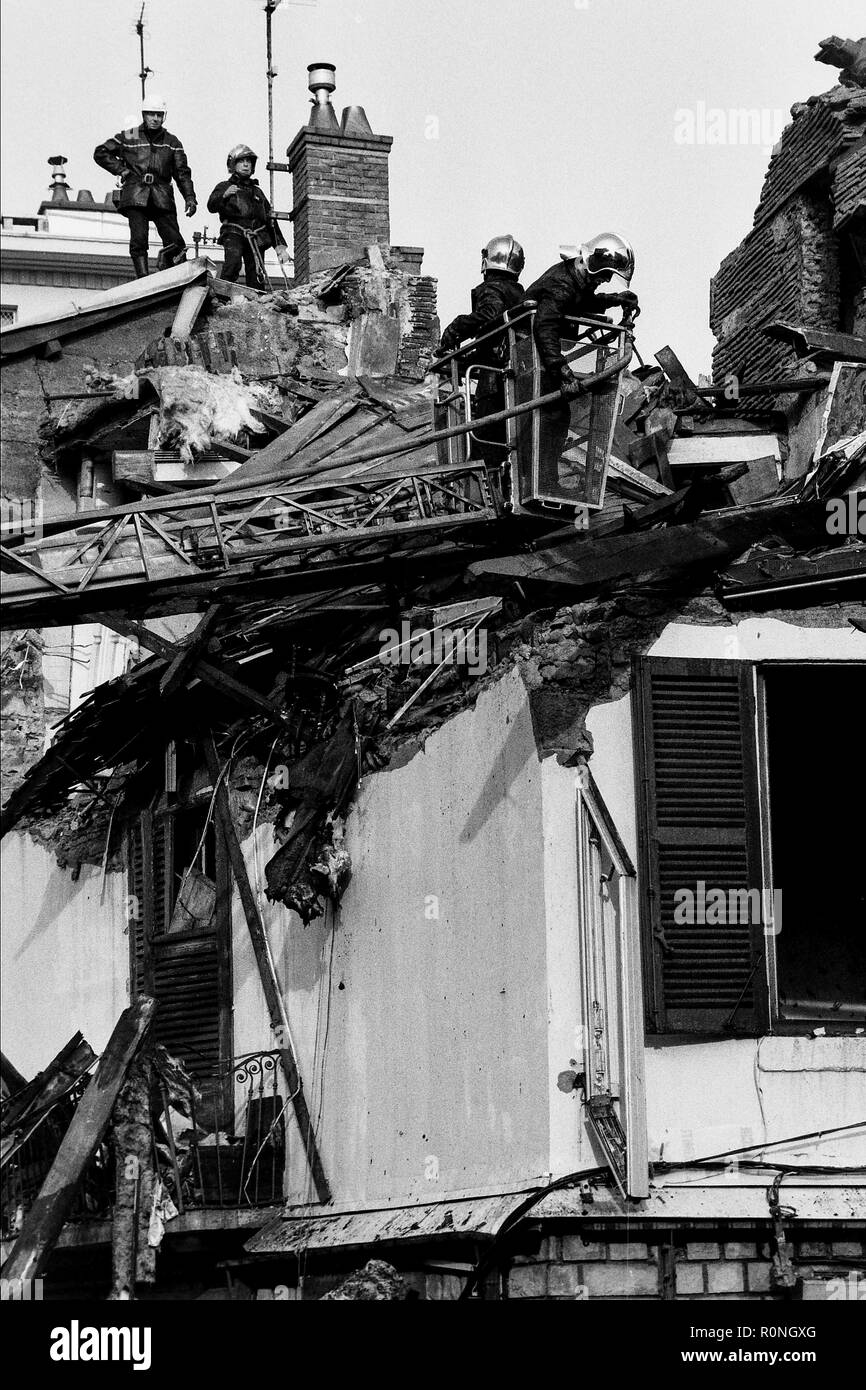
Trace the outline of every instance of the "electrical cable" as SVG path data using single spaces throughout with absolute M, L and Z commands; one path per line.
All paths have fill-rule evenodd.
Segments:
M 534 1206 L 550 1193 L 607 1173 L 606 1167 L 565 1175 L 543 1188 L 536 1189 L 507 1217 L 494 1236 L 489 1246 L 470 1274 L 457 1300 L 469 1299 L 481 1278 L 486 1274 L 493 1263 L 502 1241 Z M 757 1150 L 761 1151 L 769 1147 L 847 1132 L 866 1126 L 866 1120 L 852 1124 L 785 1138 L 677 1164 L 653 1164 L 654 1169 L 664 1172 L 710 1166 L 714 1161 Z M 760 1170 L 770 1169 L 782 1173 L 816 1172 L 821 1173 L 866 1172 L 864 1168 L 845 1169 L 810 1167 L 792 1168 L 786 1164 L 761 1163 Z M 750 1167 L 760 1167 L 756 1160 Z

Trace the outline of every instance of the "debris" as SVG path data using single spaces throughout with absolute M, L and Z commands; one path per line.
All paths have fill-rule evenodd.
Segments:
M 354 1300 L 383 1301 L 404 1300 L 406 1295 L 403 1279 L 394 1267 L 382 1260 L 371 1260 L 363 1268 L 349 1276 L 336 1288 L 323 1295 L 321 1301 L 347 1301 Z
M 36 1201 L 29 1212 L 4 1270 L 4 1277 L 10 1279 L 34 1279 L 41 1273 L 60 1232 L 86 1169 L 109 1124 L 115 1102 L 150 1026 L 155 1008 L 155 1000 L 142 997 L 123 1012 L 101 1057 L 93 1079 L 76 1110 Z

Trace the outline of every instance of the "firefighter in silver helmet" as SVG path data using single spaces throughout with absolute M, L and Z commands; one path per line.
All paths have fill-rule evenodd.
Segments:
M 142 124 L 120 132 L 94 149 L 94 160 L 100 166 L 123 180 L 117 206 L 130 223 L 130 253 L 136 277 L 149 274 L 148 252 L 149 222 L 153 222 L 163 244 L 157 264 L 160 271 L 185 259 L 186 245 L 178 225 L 172 182 L 176 182 L 184 199 L 186 216 L 193 217 L 196 211 L 196 198 L 190 169 L 181 141 L 164 128 L 167 107 L 163 97 L 151 93 L 142 99 Z
M 493 237 L 482 250 L 482 282 L 471 291 L 472 313 L 457 316 L 443 331 L 440 347 L 442 353 L 451 353 L 465 340 L 479 336 L 488 331 L 500 321 L 506 310 L 521 302 L 524 295 L 519 279 L 525 263 L 523 248 L 512 235 Z
M 506 312 L 522 302 L 524 294 L 519 278 L 526 261 L 522 247 L 511 234 L 492 238 L 482 249 L 482 282 L 471 291 L 471 313 L 457 316 L 442 333 L 439 354 L 447 354 L 457 349 L 466 340 L 484 336 L 503 322 Z M 501 410 L 504 404 L 501 369 L 508 354 L 504 334 L 481 343 L 471 358 L 473 364 L 481 364 L 490 369 L 479 373 L 472 414 L 478 419 Z M 504 456 L 505 426 L 501 423 L 481 428 L 477 442 L 483 455 L 492 463 L 501 462 Z
M 561 398 L 542 409 L 540 420 L 540 476 L 542 488 L 558 489 L 559 460 L 566 444 L 571 423 L 571 396 L 577 393 L 579 380 L 561 353 L 561 340 L 574 336 L 567 321 L 571 318 L 596 318 L 604 316 L 607 309 L 618 306 L 623 308 L 623 321 L 632 320 L 639 312 L 637 297 L 629 287 L 635 265 L 633 249 L 628 241 L 617 233 L 606 232 L 592 238 L 578 246 L 560 247 L 560 262 L 549 268 L 526 290 L 526 299 L 536 301 L 534 335 L 542 365 L 541 390 L 545 396 L 561 390 Z
M 264 264 L 264 252 L 274 246 L 282 264 L 290 259 L 282 231 L 268 200 L 254 176 L 257 159 L 255 152 L 246 144 L 238 144 L 229 152 L 226 163 L 229 177 L 215 187 L 208 200 L 208 211 L 219 215 L 221 222 L 220 242 L 225 249 L 222 279 L 236 282 L 243 264 L 247 286 L 259 289 L 268 289 L 269 281 Z
M 573 387 L 573 374 L 561 354 L 560 339 L 568 336 L 564 320 L 569 317 L 599 317 L 610 307 L 621 306 L 633 319 L 639 311 L 637 297 L 629 287 L 635 264 L 632 246 L 618 234 L 609 232 L 597 235 L 579 246 L 563 246 L 560 250 L 560 262 L 551 267 L 526 290 L 526 299 L 536 301 L 535 338 L 546 375 L 545 392 L 551 392 L 559 385 L 567 392 Z

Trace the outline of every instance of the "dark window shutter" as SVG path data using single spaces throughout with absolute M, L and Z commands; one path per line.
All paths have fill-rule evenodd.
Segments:
M 127 857 L 130 895 L 136 912 L 130 914 L 130 942 L 133 995 L 148 993 L 158 1001 L 151 1035 L 198 1078 L 212 1077 L 220 1061 L 226 1009 L 230 1002 L 230 976 L 217 944 L 222 937 L 217 925 L 205 932 L 167 932 L 171 909 L 171 817 L 155 817 L 147 809 L 129 825 Z
M 690 889 L 697 897 L 700 880 L 707 890 L 762 889 L 752 667 L 749 663 L 645 658 L 639 662 L 635 690 L 638 735 L 636 745 L 643 902 L 643 944 L 649 1027 L 655 1032 L 756 1032 L 766 1023 L 768 999 L 762 924 L 728 920 L 719 924 L 675 921 L 677 890 Z
M 153 1026 L 155 1040 L 164 1045 L 171 1054 L 181 1060 L 193 1076 L 200 1078 L 213 1075 L 220 1061 L 220 1002 L 217 936 L 215 931 L 203 934 L 174 933 L 154 941 L 154 991 L 158 1004 Z

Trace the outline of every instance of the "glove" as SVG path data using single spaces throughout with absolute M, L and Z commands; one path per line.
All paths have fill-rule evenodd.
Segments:
M 460 346 L 460 339 L 458 334 L 452 328 L 446 328 L 442 336 L 440 347 L 440 351 L 445 354 L 455 351 Z
M 277 257 L 281 264 L 285 264 L 291 261 L 291 257 L 286 246 L 279 244 L 276 248 Z
M 630 290 L 611 293 L 598 292 L 595 297 L 597 301 L 605 307 L 618 305 L 629 310 L 635 318 L 640 311 L 636 294 Z
M 185 205 L 185 213 L 187 217 L 193 217 L 197 210 L 197 204 L 195 198 L 187 198 Z
M 562 362 L 560 369 L 561 383 L 561 390 L 564 396 L 570 397 L 578 393 L 579 389 L 579 381 L 566 362 Z

